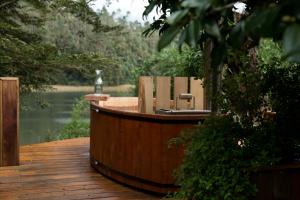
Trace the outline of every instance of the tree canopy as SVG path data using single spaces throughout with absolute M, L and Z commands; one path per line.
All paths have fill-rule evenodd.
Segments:
M 145 33 L 147 34 L 154 30 L 159 30 L 162 35 L 157 48 L 161 49 L 171 42 L 180 33 L 179 42 L 180 45 L 184 43 L 194 46 L 203 42 L 208 38 L 214 41 L 215 45 L 212 52 L 213 64 L 217 65 L 224 61 L 231 50 L 239 50 L 243 47 L 248 49 L 259 44 L 260 38 L 271 38 L 277 41 L 282 41 L 284 57 L 291 61 L 300 62 L 300 44 L 298 38 L 300 34 L 299 14 L 300 12 L 300 2 L 296 0 L 285 0 L 249 1 L 251 0 L 240 1 L 246 4 L 246 11 L 236 19 L 235 13 L 233 11 L 237 1 L 229 0 L 224 1 L 206 0 L 148 0 L 149 4 L 144 11 L 144 15 L 148 15 L 155 8 L 161 11 L 160 17 L 152 23 L 151 27 Z
M 41 27 L 49 15 L 47 14 L 56 10 L 70 13 L 79 19 L 93 26 L 94 31 L 101 32 L 105 32 L 117 29 L 117 26 L 108 26 L 101 23 L 100 16 L 89 7 L 90 1 L 82 0 L 78 1 L 66 0 L 49 0 L 45 1 L 27 0 L 5 0 L 0 2 L 0 68 L 1 76 L 19 76 L 21 83 L 21 92 L 27 92 L 39 89 L 44 89 L 47 84 L 53 83 L 56 74 L 60 72 L 63 66 L 67 68 L 76 68 L 76 66 L 86 64 L 91 65 L 107 63 L 109 61 L 101 56 L 93 54 L 83 53 L 75 55 L 63 55 L 56 46 L 49 43 L 44 42 L 42 35 L 38 34 L 36 30 Z

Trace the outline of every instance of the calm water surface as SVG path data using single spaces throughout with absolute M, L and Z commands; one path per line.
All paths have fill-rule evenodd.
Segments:
M 78 98 L 82 97 L 88 93 L 81 92 L 56 92 L 52 93 L 48 93 L 44 94 L 45 100 L 51 105 L 48 107 L 43 109 L 37 106 L 33 106 L 28 110 L 20 110 L 20 139 L 21 145 L 28 144 L 38 143 L 47 141 L 47 137 L 48 139 L 50 134 L 57 134 L 60 129 L 62 129 L 65 124 L 69 122 L 73 104 L 75 103 Z M 131 93 L 110 93 L 111 96 L 129 96 Z M 36 97 L 31 97 L 33 96 L 25 98 L 29 105 L 34 105 L 33 100 Z
M 85 95 L 87 93 L 79 92 L 61 92 L 57 93 L 48 93 L 44 94 L 45 99 L 49 105 L 49 106 L 43 109 L 38 106 L 31 106 L 29 110 L 20 110 L 20 139 L 21 145 L 28 144 L 38 143 L 46 141 L 50 134 L 56 134 L 66 123 L 70 121 L 70 117 L 72 106 L 76 101 L 79 98 Z M 29 105 L 34 105 L 33 100 L 36 97 L 27 97 L 26 99 Z

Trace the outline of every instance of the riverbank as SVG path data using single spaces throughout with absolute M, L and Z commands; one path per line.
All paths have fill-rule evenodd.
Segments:
M 53 89 L 51 92 L 82 92 L 93 93 L 94 91 L 94 86 L 78 86 L 60 85 L 52 85 Z M 122 84 L 124 85 L 112 86 L 105 86 L 103 87 L 103 91 L 104 93 L 115 92 L 126 92 L 134 89 L 135 86 L 134 85 L 126 84 Z

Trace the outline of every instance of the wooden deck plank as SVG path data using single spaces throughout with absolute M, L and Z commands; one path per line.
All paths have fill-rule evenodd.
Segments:
M 160 199 L 159 197 L 152 195 L 140 192 L 114 182 L 104 177 L 89 166 L 89 138 L 79 138 L 73 139 L 25 146 L 21 147 L 20 159 L 21 165 L 17 166 L 0 168 L 0 200 L 7 200 L 54 200 L 58 199 L 71 200 L 102 199 L 106 200 L 147 199 Z

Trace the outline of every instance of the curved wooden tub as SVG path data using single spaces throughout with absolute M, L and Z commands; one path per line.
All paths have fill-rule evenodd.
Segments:
M 172 174 L 175 168 L 179 166 L 183 156 L 183 150 L 173 147 L 168 149 L 168 141 L 172 138 L 178 136 L 181 130 L 192 127 L 207 116 L 207 114 L 195 115 L 172 115 L 144 114 L 130 111 L 118 110 L 111 108 L 106 108 L 91 102 L 91 126 L 90 147 L 91 165 L 101 173 L 121 183 L 140 189 L 158 193 L 166 193 L 170 191 L 174 191 L 176 188 Z

